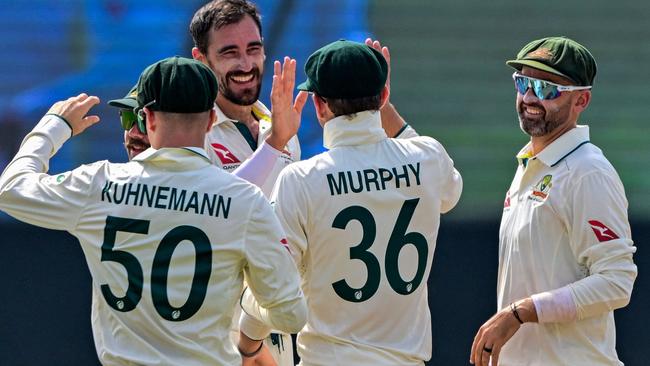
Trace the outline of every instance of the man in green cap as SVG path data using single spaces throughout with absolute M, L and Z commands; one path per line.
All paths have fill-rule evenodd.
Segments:
M 506 195 L 500 231 L 500 251 L 497 294 L 499 311 L 480 328 L 473 342 L 470 361 L 477 365 L 515 365 L 564 365 L 568 366 L 621 365 L 615 349 L 616 332 L 612 310 L 626 306 L 629 301 L 637 271 L 632 256 L 635 251 L 627 216 L 627 202 L 623 186 L 615 170 L 597 147 L 589 142 L 589 126 L 577 124 L 581 113 L 587 108 L 591 100 L 591 91 L 596 71 L 596 63 L 590 52 L 577 42 L 565 37 L 549 37 L 530 42 L 507 64 L 515 69 L 513 77 L 517 92 L 516 107 L 521 128 L 531 139 L 517 155 L 519 164 L 513 181 Z
M 318 119 L 324 130 L 323 137 L 327 151 L 310 159 L 292 164 L 281 172 L 272 196 L 276 213 L 287 234 L 288 245 L 302 275 L 302 287 L 309 305 L 309 320 L 298 336 L 298 351 L 303 365 L 421 365 L 431 357 L 431 323 L 427 294 L 427 280 L 433 259 L 440 214 L 453 208 L 461 195 L 462 179 L 441 144 L 430 137 L 403 139 L 388 138 L 383 128 L 379 110 L 388 98 L 387 78 L 388 65 L 381 52 L 371 45 L 341 40 L 327 45 L 312 54 L 305 65 L 307 81 L 300 85 L 296 101 L 311 91 Z M 273 89 L 272 94 L 273 108 L 279 115 L 301 113 L 293 108 L 293 91 Z
M 87 113 L 100 100 L 84 94 L 56 103 L 24 140 L 19 151 L 0 177 L 0 209 L 23 221 L 44 227 L 68 231 L 79 239 L 93 279 L 92 325 L 98 357 L 103 365 L 150 364 L 181 365 L 239 365 L 243 356 L 255 355 L 262 348 L 262 341 L 241 337 L 238 352 L 228 340 L 233 313 L 242 291 L 244 276 L 256 303 L 247 307 L 246 312 L 264 314 L 260 318 L 265 325 L 288 332 L 297 332 L 305 323 L 306 307 L 295 265 L 283 244 L 286 240 L 279 222 L 259 189 L 213 165 L 203 148 L 205 136 L 214 119 L 213 103 L 217 93 L 217 80 L 208 67 L 191 59 L 172 57 L 155 63 L 144 70 L 137 84 L 137 124 L 146 132 L 152 147 L 134 157 L 130 163 L 118 164 L 101 161 L 53 176 L 47 175 L 48 161 L 67 139 L 99 121 L 99 117 Z

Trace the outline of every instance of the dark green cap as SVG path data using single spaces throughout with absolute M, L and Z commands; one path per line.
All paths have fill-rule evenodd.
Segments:
M 213 73 L 207 66 L 196 60 L 175 56 L 157 62 L 147 67 L 141 74 L 137 85 L 136 96 L 139 108 L 147 106 L 150 110 L 177 113 L 195 113 L 204 112 L 212 109 L 217 95 L 217 80 Z
M 138 106 L 137 99 L 137 83 L 131 89 L 124 98 L 112 100 L 108 101 L 108 105 L 116 107 L 123 109 L 133 109 Z
M 381 53 L 373 48 L 361 43 L 344 40 L 338 40 L 323 47 L 316 51 L 308 58 L 305 68 L 305 72 L 308 78 L 305 82 L 299 85 L 297 89 L 313 92 L 325 98 L 352 99 L 379 95 L 387 81 L 388 66 L 386 61 Z
M 597 69 L 596 63 L 590 52 L 583 46 L 575 41 L 565 37 L 549 37 L 533 41 L 526 45 L 517 55 L 517 59 L 507 61 L 506 64 L 520 71 L 524 65 L 544 71 L 559 75 L 567 78 L 575 82 L 577 86 L 592 86 Z

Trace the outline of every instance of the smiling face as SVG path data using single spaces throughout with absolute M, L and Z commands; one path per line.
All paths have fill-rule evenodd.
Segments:
M 126 149 L 129 160 L 131 160 L 136 156 L 142 152 L 150 147 L 150 143 L 148 137 L 144 134 L 138 129 L 137 124 L 134 124 L 130 129 L 124 132 L 124 145 Z
M 199 60 L 207 64 L 217 76 L 219 87 L 218 101 L 223 98 L 235 104 L 245 106 L 251 105 L 258 100 L 261 89 L 261 78 L 263 73 L 264 49 L 259 29 L 252 17 L 245 15 L 239 22 L 227 25 L 217 29 L 210 30 L 207 54 L 199 56 Z
M 516 109 L 519 117 L 520 127 L 524 132 L 533 137 L 540 137 L 548 135 L 559 130 L 567 130 L 575 126 L 579 112 L 573 108 L 582 91 L 562 92 L 560 96 L 551 100 L 541 100 L 537 98 L 532 90 L 528 89 L 524 95 L 517 93 L 516 104 Z M 530 77 L 545 80 L 562 85 L 571 85 L 570 81 L 561 76 L 525 66 L 521 69 L 521 74 Z

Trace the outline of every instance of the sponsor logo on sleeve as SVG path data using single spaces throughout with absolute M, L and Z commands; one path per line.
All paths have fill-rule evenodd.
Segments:
M 510 194 L 509 189 L 506 194 L 506 196 L 504 202 L 504 209 L 509 209 L 511 204 L 510 198 Z
M 224 165 L 229 164 L 236 164 L 241 163 L 239 159 L 230 151 L 223 145 L 216 143 L 210 143 L 214 151 Z
M 588 222 L 590 225 L 599 242 L 604 242 L 620 238 L 616 233 L 600 221 L 596 220 L 589 220 Z
M 291 250 L 288 244 L 288 242 L 286 238 L 282 238 L 280 241 L 280 242 L 290 254 L 292 254 Z

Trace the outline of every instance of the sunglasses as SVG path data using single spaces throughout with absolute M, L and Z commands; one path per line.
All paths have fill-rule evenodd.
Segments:
M 120 109 L 119 113 L 120 117 L 120 121 L 122 128 L 126 131 L 130 130 L 137 123 L 137 127 L 140 132 L 145 135 L 147 134 L 146 123 L 146 116 L 143 109 L 157 102 L 154 100 L 141 107 L 142 108 L 137 107 L 132 109 Z
M 137 118 L 135 113 L 133 110 L 127 109 L 120 109 L 120 111 L 119 111 L 121 127 L 126 131 L 130 130 L 137 122 Z M 145 132 L 142 130 L 140 125 L 138 125 L 138 128 L 140 132 L 144 134 Z
M 585 90 L 591 89 L 591 86 L 571 86 L 561 85 L 544 80 L 528 77 L 515 72 L 512 76 L 517 90 L 519 94 L 524 95 L 530 87 L 532 89 L 536 97 L 541 100 L 551 100 L 560 96 L 562 92 L 566 91 Z

